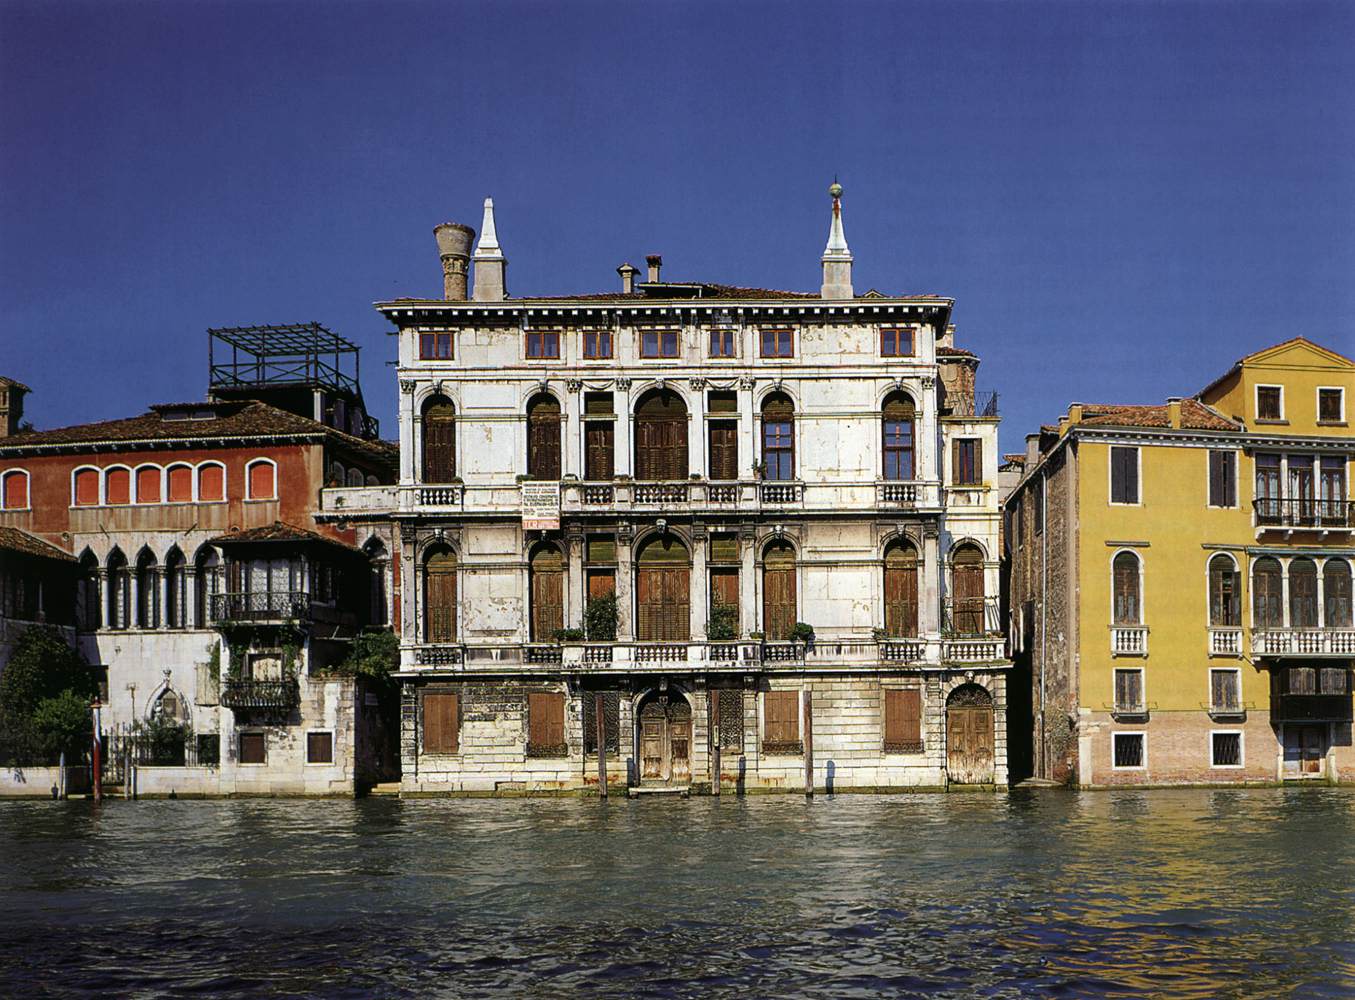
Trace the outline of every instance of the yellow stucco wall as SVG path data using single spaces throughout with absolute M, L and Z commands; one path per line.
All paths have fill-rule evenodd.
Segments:
M 1239 370 L 1230 374 L 1205 392 L 1203 399 L 1227 416 L 1242 420 L 1249 430 L 1280 435 L 1315 436 L 1348 433 L 1351 419 L 1351 398 L 1355 393 L 1355 368 L 1346 358 L 1302 340 L 1285 343 L 1248 357 L 1240 363 Z M 1319 387 L 1339 387 L 1345 390 L 1345 429 L 1339 424 L 1320 423 L 1317 418 L 1317 391 Z M 1256 409 L 1256 388 L 1260 385 L 1279 385 L 1283 387 L 1283 421 L 1258 421 Z

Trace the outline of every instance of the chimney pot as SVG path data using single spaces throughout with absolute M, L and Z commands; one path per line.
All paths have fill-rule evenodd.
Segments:
M 660 273 L 663 262 L 661 254 L 650 254 L 646 256 L 648 268 L 648 283 L 656 283 L 660 281 Z
M 444 300 L 463 300 L 467 299 L 468 274 L 471 246 L 475 236 L 475 230 L 463 224 L 448 222 L 435 227 L 434 232 L 437 242 L 444 275 Z
M 625 262 L 617 268 L 617 273 L 621 276 L 622 282 L 622 290 L 624 294 L 634 294 L 634 279 L 639 270 L 628 262 Z

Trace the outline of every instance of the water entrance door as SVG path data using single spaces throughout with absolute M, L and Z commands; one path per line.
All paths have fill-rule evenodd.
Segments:
M 642 781 L 687 784 L 691 776 L 691 742 L 692 720 L 690 707 L 681 696 L 658 695 L 645 703 L 640 714 L 640 752 Z
M 994 780 L 994 720 L 991 696 L 977 685 L 965 685 L 953 692 L 947 704 L 947 767 L 949 778 L 952 782 L 963 784 L 991 784 Z
M 1284 764 L 1286 773 L 1294 776 L 1321 775 L 1326 751 L 1326 725 L 1302 725 L 1286 724 L 1284 731 Z

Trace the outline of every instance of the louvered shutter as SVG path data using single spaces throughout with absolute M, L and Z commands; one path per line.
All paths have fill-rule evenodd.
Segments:
M 563 573 L 558 565 L 533 570 L 532 606 L 532 639 L 539 642 L 553 641 L 556 630 L 563 628 Z
M 791 747 L 799 742 L 798 712 L 799 708 L 799 693 L 795 691 L 769 691 L 764 694 L 764 742 L 768 750 L 785 749 Z
M 709 429 L 710 451 L 710 479 L 720 481 L 729 481 L 738 479 L 737 444 L 737 424 L 721 421 L 711 423 Z
M 906 553 L 888 554 L 886 558 L 885 577 L 885 626 L 886 634 L 893 637 L 912 637 L 918 635 L 918 579 L 916 554 L 910 550 Z
M 885 693 L 884 751 L 894 753 L 908 753 L 919 752 L 923 749 L 921 727 L 922 718 L 921 705 L 921 691 L 917 689 L 887 689 Z
M 585 478 L 594 481 L 610 480 L 614 474 L 614 428 L 610 422 L 594 421 L 586 423 L 586 460 Z
M 459 753 L 459 696 L 453 693 L 427 693 L 423 697 L 424 751 L 430 753 Z
M 563 695 L 551 692 L 533 692 L 528 694 L 528 737 L 529 751 L 537 753 L 563 753 L 565 749 L 564 726 L 564 706 Z

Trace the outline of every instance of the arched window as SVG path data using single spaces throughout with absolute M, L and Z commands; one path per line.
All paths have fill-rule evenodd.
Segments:
M 350 468 L 347 473 L 346 480 L 346 485 L 350 487 L 359 487 L 363 486 L 364 477 L 361 470 L 354 468 Z
M 203 547 L 198 553 L 195 562 L 196 577 L 195 600 L 195 623 L 198 628 L 208 628 L 214 619 L 213 606 L 214 600 L 221 591 L 221 568 L 220 559 L 215 550 L 209 547 Z
M 1113 613 L 1113 625 L 1139 625 L 1142 621 L 1140 586 L 1140 562 L 1138 556 L 1131 552 L 1122 552 L 1114 557 L 1112 569 Z
M 1208 569 L 1209 602 L 1210 624 L 1214 626 L 1237 626 L 1241 624 L 1239 575 L 1235 563 L 1231 557 L 1220 552 L 1210 559 Z
M 74 506 L 93 506 L 100 504 L 100 484 L 101 474 L 99 470 L 94 468 L 83 468 L 75 471 L 73 475 L 72 502 Z
M 131 483 L 130 470 L 124 467 L 116 467 L 106 470 L 105 477 L 105 503 L 111 505 L 124 505 L 131 503 Z
M 537 395 L 529 402 L 527 410 L 527 474 L 537 480 L 559 480 L 561 475 L 561 413 L 559 401 L 545 392 Z
M 153 717 L 164 722 L 176 723 L 181 719 L 183 701 L 172 689 L 166 689 L 158 697 L 152 710 Z
M 686 641 L 690 636 L 690 554 L 679 538 L 668 534 L 650 536 L 637 552 L 636 586 L 637 638 L 643 641 Z
M 889 394 L 884 403 L 882 416 L 883 442 L 883 475 L 886 480 L 912 480 L 915 474 L 914 439 L 915 411 L 913 400 L 901 391 Z
M 564 562 L 560 550 L 554 545 L 543 543 L 537 545 L 531 552 L 529 560 L 530 595 L 530 638 L 537 642 L 554 641 L 556 632 L 564 627 Z
M 1254 562 L 1252 587 L 1253 597 L 1253 628 L 1278 628 L 1283 626 L 1282 570 L 1278 560 L 1271 557 L 1264 557 Z
M 148 550 L 143 550 L 138 557 L 136 571 L 137 578 L 136 627 L 144 629 L 158 628 L 160 624 L 160 599 L 157 561 L 153 553 Z
M 380 539 L 373 538 L 363 547 L 369 561 L 369 624 L 375 626 L 387 625 L 386 574 L 389 564 L 388 554 L 386 548 Z
M 92 631 L 98 629 L 102 622 L 97 558 L 87 549 L 80 559 L 76 602 L 77 628 L 83 631 Z
M 109 629 L 124 629 L 128 628 L 131 593 L 131 577 L 126 558 L 119 549 L 115 548 L 108 558 L 107 571 L 107 610 L 106 619 Z
M 457 629 L 457 562 L 455 554 L 449 547 L 438 545 L 429 550 L 424 559 L 424 609 L 426 642 L 451 642 L 455 640 Z
M 203 463 L 198 468 L 198 501 L 203 502 L 220 502 L 226 499 L 225 467 L 220 463 L 214 462 Z
M 248 465 L 246 471 L 247 499 L 254 500 L 276 499 L 276 475 L 275 464 L 269 459 L 258 459 Z
M 885 551 L 884 570 L 885 634 L 891 637 L 913 637 L 918 635 L 918 554 L 916 548 L 909 542 L 901 540 L 891 544 Z
M 764 400 L 761 413 L 762 425 L 762 457 L 765 468 L 764 478 L 775 481 L 792 480 L 795 474 L 794 413 L 792 401 L 782 393 L 773 393 Z
M 27 471 L 17 470 L 12 470 L 5 473 L 0 481 L 0 508 L 7 510 L 23 510 L 29 508 L 29 477 Z
M 175 546 L 167 554 L 165 565 L 165 623 L 170 628 L 187 628 L 187 578 L 184 554 Z
M 686 407 L 681 397 L 671 390 L 651 390 L 640 398 L 635 411 L 635 478 L 639 480 L 685 480 L 688 475 L 687 439 L 688 420 Z
M 1352 628 L 1352 581 L 1351 566 L 1345 559 L 1331 558 L 1325 564 L 1323 574 L 1323 582 L 1325 625 L 1329 628 Z
M 768 639 L 783 640 L 790 639 L 797 619 L 797 588 L 795 551 L 789 544 L 784 542 L 771 542 L 763 552 L 763 617 L 765 634 Z
M 135 502 L 139 504 L 159 504 L 162 499 L 162 472 L 160 468 L 155 466 L 142 466 L 135 471 Z
M 453 403 L 446 396 L 434 395 L 424 403 L 422 412 L 423 460 L 422 480 L 427 483 L 447 483 L 453 481 L 456 473 L 455 458 L 455 411 Z
M 1289 568 L 1290 628 L 1316 628 L 1318 624 L 1317 577 L 1316 565 L 1313 560 L 1306 558 L 1299 558 L 1291 561 Z
M 335 487 L 343 485 L 345 481 L 345 469 L 339 461 L 335 461 L 330 464 L 326 485 Z
M 167 501 L 171 503 L 184 503 L 191 502 L 193 498 L 192 493 L 193 470 L 189 465 L 180 464 L 170 466 L 166 472 L 167 486 Z
M 979 635 L 986 632 L 985 606 L 984 561 L 982 551 L 975 545 L 966 543 L 958 546 L 952 553 L 952 571 L 953 619 L 955 633 L 963 635 Z

